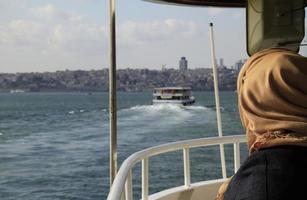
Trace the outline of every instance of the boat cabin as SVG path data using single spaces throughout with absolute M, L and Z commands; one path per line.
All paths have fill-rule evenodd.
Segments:
M 153 104 L 168 103 L 174 104 L 189 105 L 195 103 L 195 99 L 193 95 L 192 97 L 192 92 L 190 87 L 164 87 L 160 88 L 156 88 L 154 89 L 153 98 Z
M 153 96 L 154 94 L 155 99 L 159 100 L 163 99 L 176 100 L 180 100 L 187 99 L 190 97 L 191 93 L 191 89 L 189 88 L 181 88 L 177 87 L 179 88 L 156 88 L 155 87 Z

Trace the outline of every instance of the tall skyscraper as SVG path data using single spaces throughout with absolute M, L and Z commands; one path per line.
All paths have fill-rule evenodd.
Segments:
M 220 58 L 220 63 L 219 68 L 224 68 L 224 65 L 223 58 Z
M 236 62 L 234 66 L 234 69 L 238 71 L 240 71 L 240 70 L 244 64 L 244 59 L 243 61 L 241 60 L 240 60 Z
M 180 71 L 184 71 L 188 69 L 188 59 L 187 61 L 185 57 L 181 57 L 181 60 L 179 62 L 179 67 Z

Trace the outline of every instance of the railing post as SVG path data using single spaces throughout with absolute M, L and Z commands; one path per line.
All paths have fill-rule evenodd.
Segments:
M 144 158 L 142 161 L 142 200 L 148 200 L 148 172 L 148 158 Z
M 133 200 L 133 196 L 132 183 L 132 168 L 129 172 L 125 185 L 125 195 L 126 199 L 124 200 Z
M 183 149 L 183 153 L 184 169 L 184 181 L 185 187 L 190 187 L 191 180 L 190 175 L 190 161 L 189 148 L 185 148 Z
M 236 173 L 240 167 L 240 144 L 239 142 L 235 142 L 234 145 L 234 173 Z
M 222 144 L 218 145 L 220 146 L 220 154 L 221 160 L 222 174 L 223 178 L 227 178 L 226 165 L 225 154 L 224 145 Z

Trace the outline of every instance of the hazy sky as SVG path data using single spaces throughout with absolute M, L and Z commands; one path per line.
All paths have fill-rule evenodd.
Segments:
M 0 0 L 0 72 L 52 71 L 70 69 L 83 69 L 87 70 L 104 68 L 108 66 L 108 0 Z M 245 48 L 245 9 L 237 9 L 206 8 L 192 7 L 182 7 L 148 3 L 140 0 L 117 0 L 117 28 L 118 68 L 143 68 L 160 69 L 163 64 L 170 68 L 178 68 L 178 61 L 181 56 L 186 56 L 189 62 L 189 68 L 210 67 L 210 57 L 208 31 L 209 22 L 214 22 L 217 58 L 223 57 L 226 65 L 231 66 L 239 59 L 246 58 Z

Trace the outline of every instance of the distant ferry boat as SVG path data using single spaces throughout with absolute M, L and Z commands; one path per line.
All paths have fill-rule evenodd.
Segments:
M 155 88 L 154 91 L 153 95 L 154 99 L 153 100 L 153 104 L 169 103 L 173 104 L 190 105 L 195 103 L 195 99 L 193 95 L 192 97 L 192 92 L 190 87 L 164 87 L 160 88 Z
M 24 93 L 25 91 L 20 89 L 16 89 L 14 90 L 10 90 L 10 93 Z

